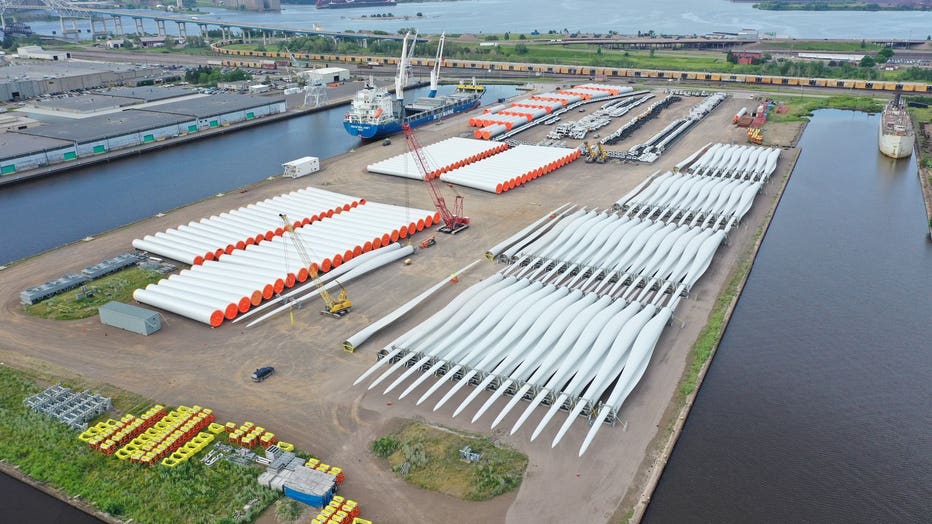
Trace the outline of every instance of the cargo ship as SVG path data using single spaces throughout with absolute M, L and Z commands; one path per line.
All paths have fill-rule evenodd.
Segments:
M 356 94 L 351 104 L 351 111 L 345 115 L 343 123 L 345 129 L 350 135 L 369 140 L 374 140 L 400 132 L 405 124 L 415 127 L 478 107 L 485 88 L 472 82 L 459 84 L 452 94 L 437 97 L 440 65 L 442 58 L 444 35 L 441 35 L 434 67 L 431 73 L 431 86 L 428 96 L 406 103 L 404 99 L 404 92 L 409 76 L 408 33 L 403 41 L 402 54 L 395 80 L 395 94 L 390 93 L 387 89 L 378 87 L 371 82 Z
M 909 114 L 898 93 L 887 105 L 881 115 L 879 131 L 879 149 L 884 155 L 894 158 L 905 158 L 911 155 L 915 139 L 914 132 Z
M 396 0 L 317 0 L 315 5 L 317 9 L 359 8 L 368 7 L 393 7 L 397 5 Z

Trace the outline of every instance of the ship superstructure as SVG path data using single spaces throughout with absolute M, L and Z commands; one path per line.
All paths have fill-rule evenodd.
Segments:
M 476 85 L 474 80 L 471 84 L 461 83 L 452 94 L 437 96 L 440 67 L 445 36 L 441 35 L 434 67 L 431 73 L 431 83 L 429 95 L 406 104 L 404 96 L 405 89 L 410 84 L 411 78 L 409 63 L 417 36 L 414 37 L 409 51 L 408 42 L 411 33 L 407 33 L 403 42 L 401 58 L 395 79 L 395 95 L 383 87 L 378 87 L 371 81 L 354 96 L 349 113 L 344 116 L 344 127 L 349 134 L 370 140 L 376 139 L 400 132 L 404 124 L 415 127 L 477 107 L 485 87 Z

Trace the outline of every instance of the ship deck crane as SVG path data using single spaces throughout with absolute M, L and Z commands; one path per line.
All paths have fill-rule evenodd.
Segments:
M 449 234 L 456 234 L 468 228 L 471 220 L 463 215 L 463 197 L 457 194 L 454 201 L 454 206 L 452 212 L 447 206 L 445 200 L 435 182 L 430 178 L 429 173 L 432 171 L 427 164 L 427 160 L 421 146 L 409 124 L 404 124 L 402 128 L 410 151 L 415 160 L 418 169 L 427 184 L 437 210 L 440 214 L 444 224 L 438 231 Z
M 433 98 L 437 95 L 439 81 L 440 69 L 442 61 L 443 51 L 445 39 L 445 33 L 442 33 L 438 43 L 438 46 L 434 66 L 430 73 L 430 89 L 428 95 L 429 98 Z
M 346 290 L 338 281 L 334 280 L 340 287 L 340 292 L 335 299 L 319 280 L 318 276 L 317 265 L 313 263 L 306 249 L 302 240 L 293 229 L 292 223 L 285 213 L 279 214 L 284 224 L 284 228 L 290 235 L 291 240 L 295 247 L 302 262 L 307 268 L 308 272 L 315 283 L 317 290 L 324 302 L 325 308 L 320 314 L 331 316 L 335 318 L 341 318 L 351 311 L 352 306 L 352 302 L 348 299 Z

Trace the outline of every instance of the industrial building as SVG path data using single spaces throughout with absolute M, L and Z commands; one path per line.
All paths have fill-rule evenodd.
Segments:
M 316 69 L 302 73 L 308 81 L 318 80 L 326 83 L 341 82 L 348 81 L 351 76 L 348 69 L 335 67 L 329 67 Z
M 60 61 L 50 61 L 13 65 L 0 68 L 0 100 L 11 101 L 32 98 L 47 94 L 56 94 L 71 91 L 91 89 L 116 84 L 122 84 L 131 79 L 150 76 L 154 70 L 136 65 L 125 64 Z
M 146 108 L 132 109 L 70 121 L 49 124 L 2 135 L 0 144 L 0 173 L 7 175 L 23 170 L 105 153 L 114 150 L 140 145 L 245 121 L 286 111 L 285 98 L 222 94 L 177 101 Z M 96 101 L 86 102 L 88 106 L 104 104 L 111 105 L 120 101 L 118 97 L 103 97 Z M 117 102 L 110 102 L 108 98 L 117 98 Z
M 45 50 L 40 46 L 21 46 L 17 49 L 19 58 L 28 59 L 48 60 L 55 61 L 70 59 L 71 58 L 70 53 L 66 52 L 50 51 Z

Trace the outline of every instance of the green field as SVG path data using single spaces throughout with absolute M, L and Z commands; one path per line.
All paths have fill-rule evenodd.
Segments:
M 443 493 L 467 500 L 486 500 L 515 489 L 520 485 L 528 460 L 526 456 L 512 449 L 498 446 L 488 438 L 412 422 L 399 431 L 373 442 L 373 452 L 387 460 L 392 470 L 401 476 L 402 464 L 408 463 L 410 468 L 408 475 L 402 475 L 407 481 L 422 488 Z M 481 460 L 474 464 L 461 459 L 459 450 L 467 446 L 474 452 L 481 453 Z
M 760 42 L 760 46 L 769 49 L 782 49 L 800 51 L 848 52 L 858 54 L 862 54 L 878 51 L 886 47 L 875 43 L 863 42 L 804 40 L 794 40 L 790 41 L 782 40 L 768 40 Z
M 157 465 L 150 467 L 125 462 L 90 449 L 77 438 L 78 432 L 43 415 L 33 413 L 23 405 L 24 398 L 46 388 L 33 377 L 5 366 L 0 367 L 0 459 L 19 468 L 25 474 L 62 491 L 70 497 L 76 497 L 98 509 L 124 520 L 157 524 L 252 522 L 268 506 L 278 498 L 279 494 L 258 485 L 256 479 L 260 471 L 258 467 L 243 467 L 220 460 L 210 469 L 198 460 L 190 461 L 176 468 L 168 468 Z M 116 413 L 123 413 L 131 409 L 137 415 L 152 404 L 132 394 L 123 392 L 113 397 Z M 113 395 L 112 388 L 94 388 L 103 394 Z M 245 513 L 240 510 L 252 500 L 257 500 Z M 72 385 L 76 389 L 83 389 L 82 385 Z
M 96 315 L 98 307 L 110 301 L 127 302 L 132 301 L 132 294 L 135 289 L 144 288 L 149 284 L 158 282 L 165 276 L 155 271 L 132 267 L 93 281 L 87 284 L 88 293 L 81 288 L 74 289 L 25 308 L 28 314 L 44 318 L 59 320 L 70 320 L 86 318 Z

